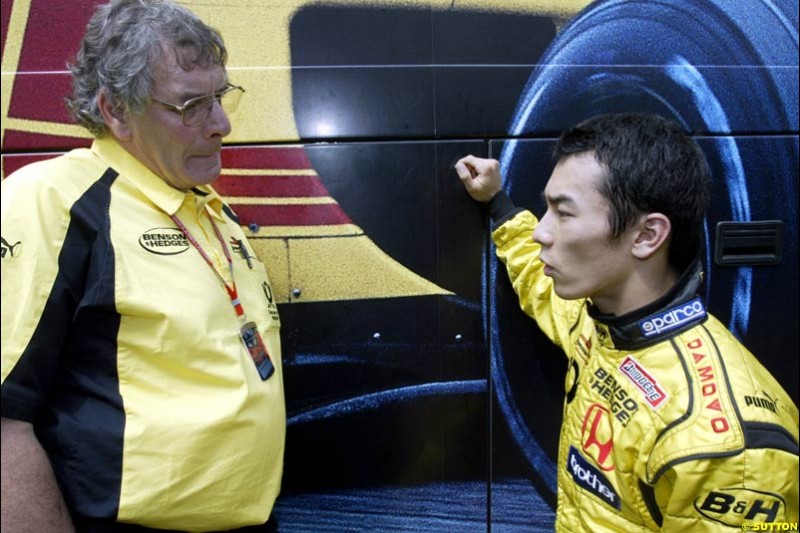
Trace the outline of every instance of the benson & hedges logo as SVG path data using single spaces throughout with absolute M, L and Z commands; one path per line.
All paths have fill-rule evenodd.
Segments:
M 139 243 L 143 248 L 149 252 L 160 255 L 175 255 L 185 252 L 189 247 L 189 243 L 184 234 L 177 228 L 168 228 L 161 227 L 148 230 L 141 235 L 139 239 Z

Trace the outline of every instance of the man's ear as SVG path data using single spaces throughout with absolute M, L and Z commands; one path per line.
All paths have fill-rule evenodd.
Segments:
M 113 104 L 110 97 L 105 89 L 101 89 L 98 96 L 98 107 L 103 119 L 113 135 L 119 140 L 124 142 L 130 139 L 132 134 L 128 120 L 123 110 L 117 109 Z
M 665 247 L 671 234 L 671 223 L 668 217 L 660 213 L 649 213 L 641 217 L 637 226 L 637 230 L 632 248 L 633 255 L 639 259 L 648 259 L 661 249 Z

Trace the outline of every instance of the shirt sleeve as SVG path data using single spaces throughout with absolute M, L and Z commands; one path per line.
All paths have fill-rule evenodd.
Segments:
M 59 260 L 70 222 L 69 202 L 65 205 L 65 192 L 46 185 L 40 178 L 53 169 L 48 161 L 29 166 L 8 177 L 2 184 L 2 329 L 2 417 L 32 421 L 57 370 L 66 335 L 68 318 L 74 311 L 76 300 L 73 288 L 59 281 Z

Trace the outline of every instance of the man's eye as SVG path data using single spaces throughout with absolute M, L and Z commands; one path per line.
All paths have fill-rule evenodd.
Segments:
M 185 112 L 191 112 L 196 110 L 201 102 L 197 100 L 194 100 L 185 105 L 185 109 L 184 107 Z
M 190 109 L 201 109 L 211 103 L 212 99 L 209 97 L 204 97 L 190 103 L 188 107 Z
M 209 96 L 197 100 L 193 102 L 187 107 L 186 111 L 192 114 L 202 114 L 209 110 L 213 104 L 215 100 L 215 96 Z

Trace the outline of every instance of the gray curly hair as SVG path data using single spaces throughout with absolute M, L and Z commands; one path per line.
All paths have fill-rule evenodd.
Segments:
M 66 99 L 67 108 L 76 121 L 98 137 L 109 131 L 98 108 L 98 97 L 101 91 L 106 91 L 114 111 L 121 114 L 140 113 L 150 104 L 154 70 L 163 60 L 165 53 L 175 53 L 179 66 L 187 70 L 197 66 L 226 65 L 227 51 L 219 32 L 203 23 L 195 14 L 183 7 L 166 0 L 113 0 L 107 4 L 98 7 L 88 24 L 81 46 L 73 63 L 68 65 L 73 78 L 73 95 Z

